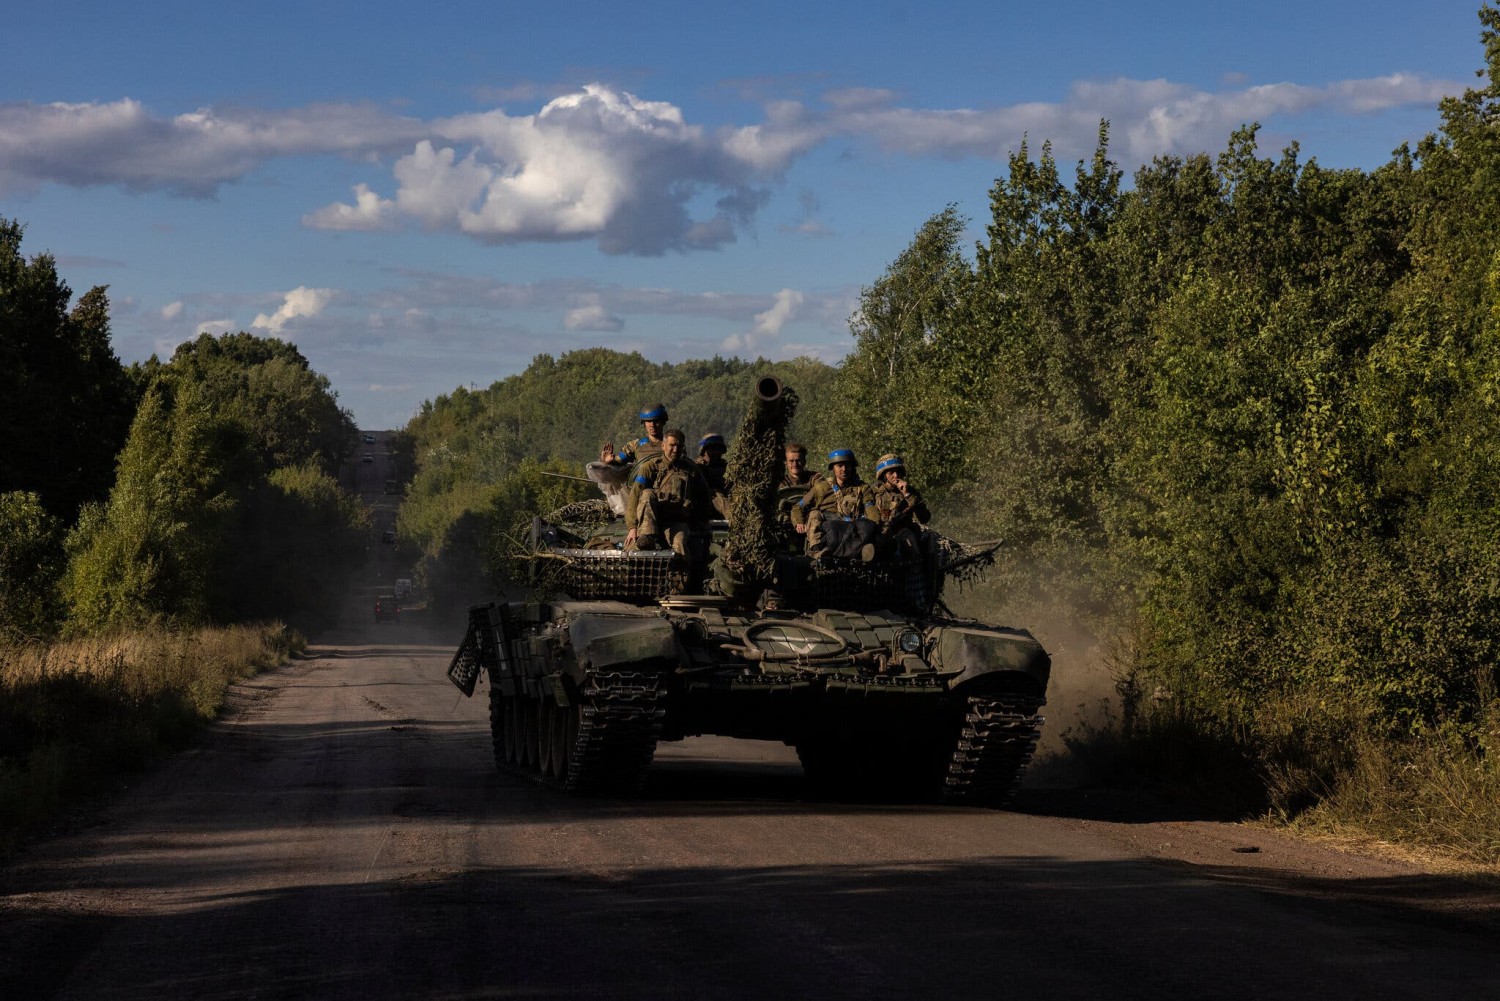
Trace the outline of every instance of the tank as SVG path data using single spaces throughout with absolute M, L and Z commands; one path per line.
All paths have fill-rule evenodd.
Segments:
M 930 799 L 992 807 L 1002 805 L 1018 785 L 1039 736 L 1051 660 L 1028 631 L 952 616 L 942 598 L 945 583 L 980 572 L 995 559 L 995 546 L 966 546 L 932 532 L 872 562 L 816 560 L 801 553 L 801 537 L 777 516 L 782 447 L 797 397 L 775 379 L 761 379 L 729 455 L 730 517 L 693 536 L 686 556 L 669 551 L 625 551 L 616 469 L 590 468 L 605 495 L 535 519 L 528 553 L 530 600 L 474 606 L 447 676 L 468 696 L 487 675 L 495 764 L 571 792 L 620 795 L 641 790 L 658 743 L 706 734 L 779 741 L 795 747 L 812 787 L 825 796 Z

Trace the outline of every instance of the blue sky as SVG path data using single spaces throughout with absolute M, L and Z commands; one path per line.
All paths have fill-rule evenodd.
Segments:
M 860 5 L 663 3 L 386 3 L 131 4 L 57 1 L 8 9 L 0 39 L 0 215 L 26 224 L 25 252 L 52 252 L 74 291 L 109 284 L 116 352 L 127 362 L 170 351 L 200 331 L 246 330 L 291 340 L 327 376 L 363 428 L 400 427 L 426 398 L 521 371 L 534 355 L 602 344 L 662 361 L 722 354 L 840 358 L 851 345 L 846 321 L 857 299 L 928 217 L 954 201 L 982 233 L 989 188 L 1022 138 L 1051 141 L 1064 164 L 1089 154 L 1100 117 L 1110 119 L 1113 157 L 1128 172 L 1155 155 L 1220 151 L 1234 126 L 1259 120 L 1266 155 L 1293 140 L 1325 166 L 1375 168 L 1398 146 L 1438 127 L 1437 99 L 1472 85 L 1483 62 L 1475 0 L 1207 4 L 865 3 Z

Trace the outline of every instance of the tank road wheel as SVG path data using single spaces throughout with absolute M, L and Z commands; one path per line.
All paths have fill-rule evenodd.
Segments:
M 496 749 L 501 762 L 508 765 L 514 763 L 516 759 L 517 730 L 515 723 L 514 708 L 515 698 L 502 697 L 502 705 L 500 711 L 504 723 L 503 746 Z
M 524 759 L 522 744 L 524 737 L 524 729 L 520 716 L 520 711 L 523 701 L 518 695 L 505 698 L 505 707 L 507 723 L 506 744 L 506 760 L 511 766 L 520 765 Z
M 534 699 L 528 698 L 523 701 L 520 712 L 523 728 L 522 763 L 525 767 L 534 770 L 538 767 L 539 757 L 538 730 L 538 714 Z
M 569 738 L 570 724 L 573 714 L 570 708 L 553 704 L 551 722 L 552 754 L 551 774 L 556 778 L 565 779 L 568 768 L 568 761 L 571 745 Z
M 553 771 L 553 755 L 552 722 L 554 714 L 554 700 L 549 696 L 538 700 L 535 705 L 538 754 L 537 767 L 542 776 L 551 775 Z
M 508 747 L 513 741 L 512 729 L 508 724 L 508 713 L 507 700 L 492 682 L 489 693 L 489 713 L 493 751 L 497 768 L 504 768 L 508 758 Z

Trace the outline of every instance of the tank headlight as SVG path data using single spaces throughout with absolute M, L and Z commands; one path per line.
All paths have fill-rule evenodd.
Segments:
M 898 636 L 898 644 L 901 651 L 907 654 L 916 654 L 922 649 L 922 635 L 914 630 L 905 630 Z

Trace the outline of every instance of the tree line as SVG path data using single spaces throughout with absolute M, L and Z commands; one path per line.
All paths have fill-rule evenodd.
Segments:
M 291 344 L 242 332 L 216 337 L 206 333 L 179 346 L 171 358 L 123 366 L 110 345 L 108 288 L 95 286 L 68 308 L 73 295 L 50 254 L 22 255 L 23 226 L 0 218 L 0 410 L 9 438 L 0 453 L 0 641 L 19 643 L 164 625 L 178 627 L 279 618 L 313 625 L 329 616 L 351 569 L 362 559 L 366 518 L 357 500 L 338 489 L 336 471 L 354 441 L 355 427 L 328 383 Z

